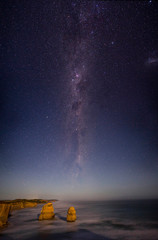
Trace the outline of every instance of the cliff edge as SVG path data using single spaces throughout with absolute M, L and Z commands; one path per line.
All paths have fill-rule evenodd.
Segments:
M 10 211 L 11 205 L 9 204 L 0 204 L 0 227 L 1 227 L 7 223 L 8 217 Z

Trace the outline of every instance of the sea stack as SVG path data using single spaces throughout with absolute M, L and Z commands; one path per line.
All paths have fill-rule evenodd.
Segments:
M 75 208 L 71 206 L 68 210 L 67 215 L 67 222 L 74 222 L 76 219 L 76 212 Z
M 55 215 L 54 212 L 53 204 L 52 203 L 48 203 L 44 205 L 41 212 L 40 217 L 39 215 L 39 220 L 44 220 L 53 219 Z

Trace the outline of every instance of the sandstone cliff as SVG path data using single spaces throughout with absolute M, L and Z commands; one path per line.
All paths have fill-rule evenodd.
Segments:
M 32 207 L 36 207 L 37 205 L 37 203 L 36 202 L 26 201 L 19 201 L 15 202 L 12 202 L 11 205 L 11 211 L 20 209 L 25 208 Z
M 37 205 L 37 203 L 33 202 L 24 202 L 23 207 L 24 205 L 24 208 L 36 207 Z
M 9 204 L 0 204 L 0 227 L 1 227 L 7 223 L 8 217 L 10 210 L 11 205 Z
M 20 209 L 24 208 L 24 203 L 22 202 L 14 202 L 12 203 L 11 204 L 11 211 Z

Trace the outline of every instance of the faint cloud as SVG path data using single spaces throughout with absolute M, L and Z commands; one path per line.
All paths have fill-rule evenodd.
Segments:
M 158 51 L 154 51 L 150 53 L 148 58 L 146 62 L 146 65 L 150 66 L 153 65 L 151 66 L 158 65 Z

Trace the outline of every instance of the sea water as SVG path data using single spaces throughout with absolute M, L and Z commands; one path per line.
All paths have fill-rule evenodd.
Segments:
M 58 201 L 53 203 L 55 214 L 55 219 L 51 220 L 38 221 L 38 215 L 39 215 L 43 205 L 41 204 L 34 208 L 28 208 L 14 211 L 8 220 L 8 226 L 4 227 L 0 232 L 0 239 L 5 240 L 23 239 L 30 240 L 56 240 L 61 239 L 66 240 L 93 239 L 108 240 L 112 239 L 119 240 L 158 240 L 158 200 L 134 200 L 132 201 L 86 201 L 74 202 Z M 66 220 L 67 211 L 70 206 L 74 206 L 77 213 L 77 218 L 76 222 L 69 223 Z

